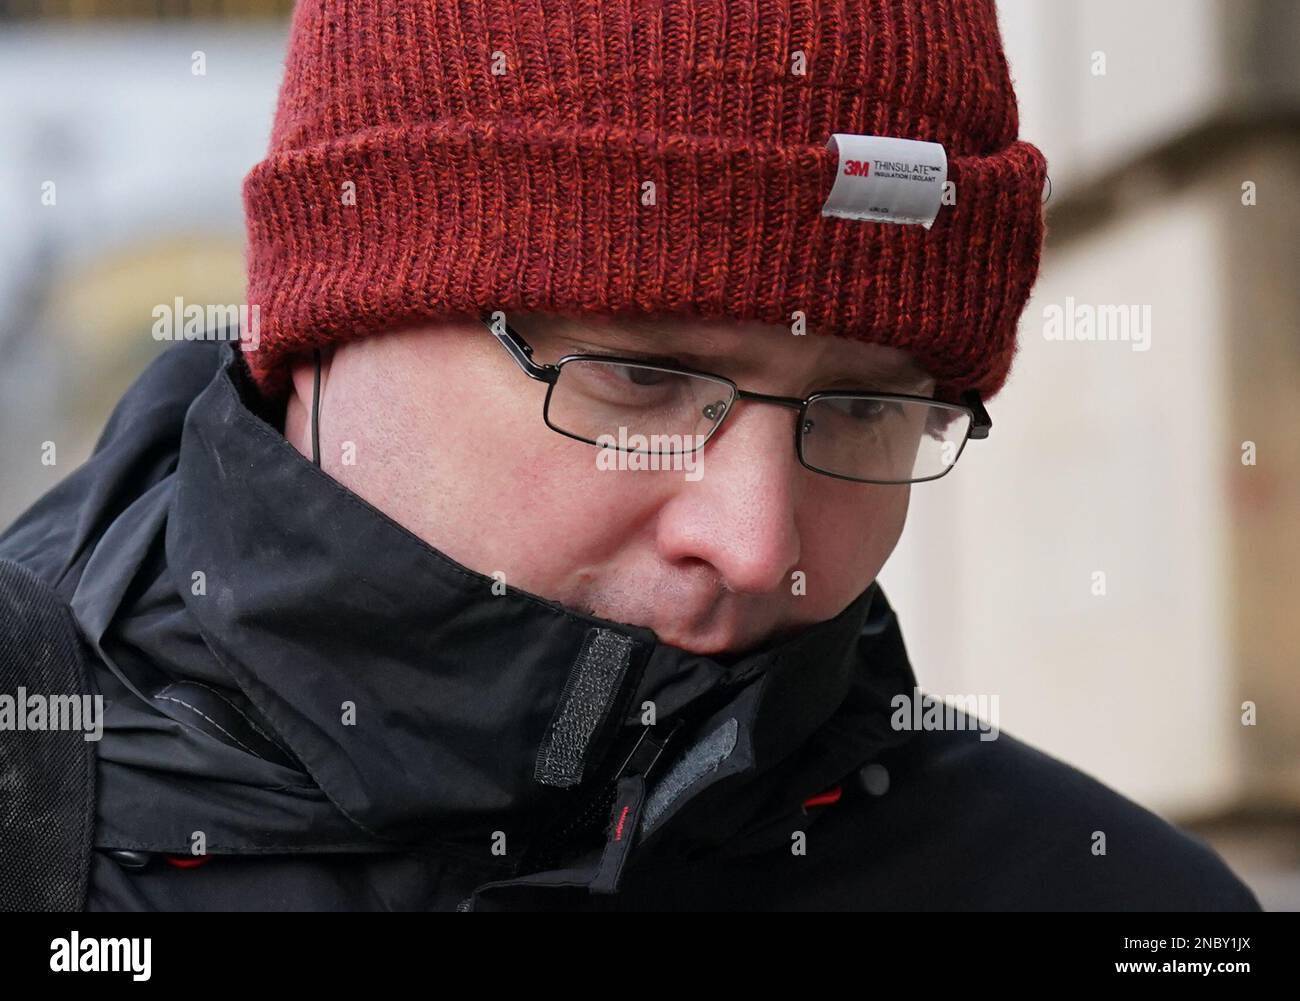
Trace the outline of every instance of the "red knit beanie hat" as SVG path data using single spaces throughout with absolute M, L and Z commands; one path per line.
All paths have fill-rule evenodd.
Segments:
M 992 0 L 556 0 L 485 4 L 438 0 L 301 0 L 296 10 L 268 155 L 245 178 L 250 305 L 260 306 L 260 330 L 246 357 L 260 390 L 274 399 L 288 388 L 288 359 L 314 347 L 392 329 L 497 309 L 574 314 L 678 314 L 792 325 L 801 312 L 809 334 L 832 334 L 904 348 L 938 380 L 940 399 L 974 388 L 989 398 L 1003 385 L 1014 353 L 1016 324 L 1039 267 L 1045 161 L 1037 147 L 1018 140 L 1017 108 Z M 822 215 L 840 164 L 827 139 L 838 132 L 926 141 L 943 145 L 953 194 L 929 227 Z

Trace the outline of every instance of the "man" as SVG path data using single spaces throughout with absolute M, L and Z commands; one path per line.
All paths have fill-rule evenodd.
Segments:
M 1043 156 L 1022 140 L 992 2 L 567 4 L 505 15 L 454 3 L 315 3 L 298 6 L 269 155 L 247 178 L 250 297 L 265 320 L 242 344 L 189 342 L 164 353 L 126 394 L 92 458 L 0 537 L 0 555 L 72 610 L 87 674 L 105 697 L 85 905 L 93 909 L 1258 909 L 1253 896 L 1208 848 L 1074 769 L 964 716 L 913 703 L 916 681 L 877 575 L 900 537 L 912 484 L 941 478 L 991 427 L 984 403 L 1003 385 L 1040 253 Z M 914 712 L 948 720 L 940 729 L 907 725 Z

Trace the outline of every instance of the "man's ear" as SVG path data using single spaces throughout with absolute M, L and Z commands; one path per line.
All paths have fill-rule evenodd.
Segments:
M 315 370 L 314 353 L 309 350 L 293 357 L 291 364 L 292 394 L 300 399 L 304 405 L 309 406 L 312 399 Z M 323 392 L 334 351 L 334 345 L 327 345 L 320 348 L 321 368 L 321 388 Z
M 310 413 L 313 397 L 315 374 L 315 359 L 312 350 L 294 357 L 290 362 L 291 388 L 285 411 L 284 435 L 304 456 L 311 458 L 311 436 Z M 324 410 L 325 389 L 334 351 L 332 344 L 320 348 L 320 396 Z

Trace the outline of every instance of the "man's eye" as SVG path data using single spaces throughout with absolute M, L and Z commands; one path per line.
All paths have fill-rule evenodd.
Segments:
M 631 366 L 611 365 L 610 369 L 619 379 L 624 380 L 638 386 L 656 386 L 665 384 L 673 378 L 672 374 L 653 369 Z
M 849 408 L 850 416 L 858 420 L 869 421 L 877 419 L 884 415 L 890 404 L 886 401 L 870 399 L 852 401 Z

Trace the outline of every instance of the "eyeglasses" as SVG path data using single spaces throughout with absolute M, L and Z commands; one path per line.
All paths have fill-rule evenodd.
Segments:
M 877 484 L 908 484 L 940 478 L 952 469 L 969 439 L 985 439 L 993 425 L 977 393 L 969 391 L 958 405 L 906 394 L 847 391 L 816 392 L 805 398 L 783 397 L 743 390 L 726 377 L 681 367 L 610 355 L 570 354 L 551 365 L 533 361 L 533 348 L 498 313 L 483 316 L 483 322 L 528 377 L 548 384 L 542 417 L 549 428 L 565 436 L 603 448 L 670 455 L 696 451 L 716 433 L 739 399 L 775 405 L 798 411 L 794 444 L 800 463 L 809 470 L 840 479 Z

